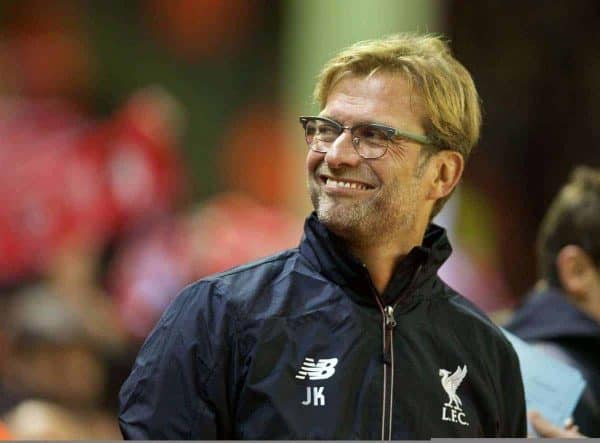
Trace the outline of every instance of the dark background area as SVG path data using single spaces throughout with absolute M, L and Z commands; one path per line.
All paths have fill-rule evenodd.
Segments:
M 534 242 L 539 223 L 550 202 L 575 165 L 582 164 L 598 167 L 600 163 L 600 133 L 598 126 L 600 113 L 600 3 L 584 0 L 576 2 L 497 1 L 487 2 L 450 2 L 447 6 L 448 33 L 456 55 L 471 71 L 483 100 L 484 122 L 481 141 L 466 172 L 466 179 L 485 191 L 494 203 L 500 234 L 499 249 L 502 267 L 513 291 L 521 295 L 532 283 L 532 277 L 535 273 Z

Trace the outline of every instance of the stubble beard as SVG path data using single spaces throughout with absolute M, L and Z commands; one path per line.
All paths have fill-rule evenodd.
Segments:
M 311 201 L 319 219 L 329 230 L 348 241 L 358 245 L 370 245 L 393 240 L 400 232 L 412 230 L 416 221 L 417 207 L 418 177 L 412 177 L 409 183 L 400 184 L 399 179 L 387 184 L 386 187 L 371 197 L 357 200 L 345 197 L 333 197 L 326 194 L 314 182 L 310 184 Z

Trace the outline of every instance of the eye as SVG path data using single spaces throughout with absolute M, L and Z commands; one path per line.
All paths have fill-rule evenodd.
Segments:
M 337 127 L 336 129 L 333 125 L 326 123 L 319 123 L 317 126 L 317 131 L 322 134 L 326 134 L 333 133 L 337 132 Z
M 384 145 L 388 143 L 389 139 L 388 134 L 382 129 L 375 126 L 370 125 L 366 125 L 355 128 L 355 136 L 359 137 L 361 141 L 367 143 L 375 145 Z
M 323 141 L 333 141 L 339 134 L 339 128 L 332 124 L 327 122 L 322 121 L 318 121 L 316 124 L 315 133 L 314 135 Z
M 306 130 L 306 135 L 311 137 L 314 136 L 317 131 L 316 123 L 314 121 L 310 121 L 306 123 L 305 132 Z

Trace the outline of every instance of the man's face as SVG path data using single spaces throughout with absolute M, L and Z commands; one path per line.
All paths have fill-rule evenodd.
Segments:
M 321 153 L 309 150 L 307 158 L 308 181 L 311 200 L 319 218 L 329 229 L 343 237 L 353 236 L 353 240 L 370 242 L 400 232 L 408 232 L 415 228 L 417 220 L 427 219 L 429 214 L 425 202 L 426 191 L 423 180 L 423 165 L 420 161 L 421 145 L 403 140 L 391 142 L 385 155 L 377 159 L 362 159 L 353 147 L 350 132 L 345 130 L 331 145 L 327 153 Z M 400 77 L 385 73 L 379 73 L 369 77 L 349 76 L 338 82 L 330 92 L 325 107 L 320 114 L 350 127 L 360 123 L 380 123 L 414 134 L 425 134 L 422 123 L 424 114 L 420 97 L 413 93 L 407 81 Z M 344 180 L 363 185 L 352 188 L 341 185 Z

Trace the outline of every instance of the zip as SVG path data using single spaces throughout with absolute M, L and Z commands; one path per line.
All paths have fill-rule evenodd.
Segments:
M 394 316 L 394 305 L 388 305 L 384 306 L 379 296 L 376 296 L 377 303 L 382 313 L 383 357 L 383 385 L 382 408 L 382 417 L 381 440 L 391 440 L 392 424 L 393 400 L 394 364 L 393 341 L 393 330 L 397 323 Z
M 385 332 L 390 335 L 390 339 L 387 343 L 387 347 L 384 346 L 384 355 L 383 353 L 384 363 L 389 365 L 392 364 L 393 356 L 393 348 L 392 344 L 393 338 L 393 330 L 397 324 L 394 315 L 394 305 L 388 305 L 383 308 L 384 318 Z M 384 343 L 385 346 L 385 340 Z
M 393 304 L 384 305 L 383 301 L 373 286 L 373 293 L 377 304 L 382 314 L 382 325 L 383 347 L 382 351 L 383 361 L 383 385 L 382 408 L 382 417 L 381 440 L 392 440 L 392 434 L 393 401 L 394 387 L 394 358 L 393 331 L 397 324 L 394 312 L 400 301 L 412 288 L 421 269 L 419 265 L 408 286 Z

